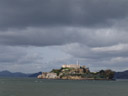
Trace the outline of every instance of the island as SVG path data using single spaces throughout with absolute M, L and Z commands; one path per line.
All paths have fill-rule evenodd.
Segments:
M 109 69 L 105 70 L 101 70 L 97 72 L 90 72 L 89 68 L 88 68 L 85 66 L 81 66 L 78 64 L 68 64 L 70 65 L 64 64 L 66 65 L 61 65 L 63 66 L 59 69 L 53 69 L 49 72 L 42 72 L 42 74 L 38 75 L 37 78 L 42 79 L 55 79 L 70 80 L 113 80 L 114 76 L 114 74 L 115 72 Z

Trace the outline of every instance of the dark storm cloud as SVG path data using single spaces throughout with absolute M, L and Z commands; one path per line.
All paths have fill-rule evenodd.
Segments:
M 61 45 L 73 43 L 78 43 L 91 47 L 99 47 L 112 46 L 121 43 L 128 43 L 128 37 L 127 39 L 128 33 L 126 30 L 118 30 L 118 28 L 114 28 L 100 29 L 101 28 L 95 29 L 88 29 L 80 27 L 54 27 L 38 28 L 30 27 L 22 30 L 16 29 L 11 29 L 7 31 L 2 32 L 1 30 L 0 35 L 0 44 L 4 45 L 17 46 L 48 46 Z
M 27 71 L 33 71 L 34 69 L 39 70 L 41 65 L 41 68 L 47 68 L 58 64 L 60 63 L 55 63 L 50 65 L 46 65 L 49 63 L 43 63 L 42 65 L 43 56 L 46 57 L 40 53 L 47 50 L 46 55 L 52 53 L 56 54 L 56 50 L 60 49 L 62 53 L 66 53 L 66 55 L 70 55 L 69 57 L 65 56 L 68 59 L 62 59 L 62 62 L 66 62 L 67 60 L 72 62 L 73 58 L 77 58 L 84 59 L 88 65 L 91 64 L 97 66 L 105 66 L 107 67 L 116 66 L 117 63 L 118 69 L 121 65 L 123 70 L 127 65 L 128 59 L 127 51 L 128 45 L 128 34 L 127 30 L 128 22 L 128 0 L 0 0 L 0 70 L 4 69 L 8 69 L 18 71 L 23 69 Z M 53 47 L 58 46 L 58 49 L 52 50 Z M 42 48 L 47 47 L 45 50 L 41 49 L 40 48 L 38 52 L 38 47 Z M 55 62 L 59 61 L 59 59 L 55 60 L 54 58 Z M 50 59 L 49 55 L 47 59 Z M 53 61 L 48 60 L 52 63 Z M 32 65 L 32 67 L 29 66 Z
M 77 36 L 77 32 L 74 32 L 67 28 L 62 28 L 56 27 L 58 28 L 54 27 L 56 28 L 29 28 L 25 30 L 13 30 L 5 31 L 0 33 L 0 43 L 4 45 L 9 45 L 16 46 L 14 45 L 29 46 L 29 45 L 36 46 L 45 46 L 56 45 L 60 45 L 73 42 L 77 41 L 75 40 Z
M 127 17 L 128 13 L 127 8 L 128 10 L 128 1 L 126 0 L 0 0 L 0 25 L 1 29 L 12 28 L 25 28 L 31 26 L 69 26 L 67 25 L 74 26 L 107 26 L 112 23 L 111 20 L 116 20 L 121 19 Z

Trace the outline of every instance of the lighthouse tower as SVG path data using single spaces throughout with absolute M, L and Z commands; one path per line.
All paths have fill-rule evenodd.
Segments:
M 79 63 L 79 60 L 77 60 L 77 65 L 81 65 Z

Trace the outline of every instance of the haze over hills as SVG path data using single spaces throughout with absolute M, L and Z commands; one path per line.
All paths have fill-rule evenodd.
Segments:
M 3 71 L 0 72 L 0 77 L 36 77 L 40 74 L 43 72 L 41 72 L 33 73 L 29 74 L 18 72 L 11 72 L 7 70 Z
M 5 71 L 1 71 L 0 73 L 0 77 L 36 77 L 42 73 L 42 72 L 33 73 L 31 74 L 27 74 L 19 72 L 14 72 L 14 73 L 6 70 Z M 115 74 L 114 78 L 117 79 L 128 79 L 128 70 L 121 72 L 115 72 Z
M 0 73 L 0 77 L 28 77 L 30 75 L 28 74 L 27 74 L 19 72 L 12 73 L 12 72 L 5 70 L 6 71 L 1 71 Z
M 128 79 L 128 70 L 121 72 L 116 72 L 115 74 L 115 78 L 120 79 Z

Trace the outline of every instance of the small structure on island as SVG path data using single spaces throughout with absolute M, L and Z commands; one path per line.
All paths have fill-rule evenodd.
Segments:
M 62 68 L 75 68 L 76 69 L 81 67 L 78 60 L 77 59 L 77 64 L 66 64 L 62 65 Z M 85 66 L 84 65 L 84 67 L 85 67 Z
M 62 68 L 80 68 L 80 65 L 74 64 L 66 64 L 62 65 Z

